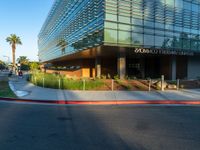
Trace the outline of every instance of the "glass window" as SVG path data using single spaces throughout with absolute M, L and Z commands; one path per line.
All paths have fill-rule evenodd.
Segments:
M 154 22 L 144 20 L 144 26 L 153 27 L 154 27 Z
M 146 47 L 150 47 L 154 46 L 154 37 L 155 36 L 151 35 L 144 34 L 144 46 Z
M 118 42 L 121 43 L 127 44 L 131 44 L 131 32 L 123 31 L 118 31 Z
M 105 41 L 106 42 L 117 43 L 117 31 L 115 30 L 105 29 L 104 37 Z
M 174 7 L 174 0 L 166 0 L 165 2 L 168 6 L 173 7 Z
M 132 24 L 139 25 L 143 25 L 143 20 L 141 19 L 132 18 Z
M 178 38 L 180 38 L 180 34 L 182 34 L 178 32 L 174 32 L 174 36 Z
M 169 24 L 165 24 L 165 29 L 168 30 L 173 30 L 174 29 L 173 25 Z
M 185 28 L 184 26 L 183 31 L 184 32 L 190 33 L 190 28 Z
M 150 34 L 154 34 L 154 29 L 152 29 L 144 28 L 144 33 Z
M 163 4 L 165 3 L 165 0 L 154 0 L 157 1 Z
M 164 23 L 155 22 L 155 28 L 159 28 L 164 29 Z
M 109 22 L 105 22 L 105 28 L 117 29 L 117 23 Z
M 155 36 L 155 46 L 160 48 L 164 48 L 165 43 L 164 42 L 164 37 L 160 36 Z
M 143 45 L 143 34 L 136 33 L 132 33 L 132 44 L 135 46 L 139 46 Z
M 168 36 L 173 37 L 174 33 L 173 35 L 173 32 L 171 32 L 165 31 L 165 35 Z
M 191 10 L 191 2 L 188 2 L 184 1 L 183 4 L 184 9 Z
M 119 30 L 124 30 L 131 31 L 131 25 L 123 24 L 119 24 L 118 27 Z
M 200 51 L 200 40 L 198 40 L 197 47 L 198 47 L 198 51 Z
M 197 49 L 198 51 L 198 40 L 194 39 L 191 39 L 191 49 L 196 51 Z
M 183 49 L 191 49 L 190 40 L 189 38 L 185 39 L 179 39 L 182 40 L 182 45 Z
M 121 16 L 117 16 L 119 17 L 119 22 L 126 23 L 130 23 L 130 17 Z
M 175 0 L 175 7 L 179 8 L 183 8 L 183 0 Z
M 175 37 L 173 37 L 172 43 L 174 46 L 174 48 L 178 49 L 182 49 L 182 39 Z
M 170 49 L 174 47 L 174 41 L 176 41 L 176 39 L 172 37 L 166 37 L 164 38 L 163 47 L 169 49 Z
M 198 12 L 198 5 L 193 3 L 192 6 L 192 11 L 197 12 Z
M 155 34 L 158 35 L 164 35 L 164 30 L 155 30 Z
M 178 26 L 174 26 L 174 30 L 177 31 L 182 32 L 183 28 Z
M 132 30 L 135 32 L 143 33 L 143 27 L 136 26 L 132 26 Z
M 117 21 L 117 15 L 110 14 L 106 13 L 106 20 L 115 21 Z
M 198 30 L 194 29 L 191 29 L 191 33 L 194 34 L 198 34 Z

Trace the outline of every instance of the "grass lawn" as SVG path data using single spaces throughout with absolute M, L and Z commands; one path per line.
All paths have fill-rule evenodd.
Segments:
M 13 98 L 18 98 L 16 96 L 9 87 L 8 82 L 6 81 L 0 81 L 0 97 Z

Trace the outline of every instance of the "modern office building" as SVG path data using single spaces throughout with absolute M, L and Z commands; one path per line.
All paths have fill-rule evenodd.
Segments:
M 91 77 L 103 75 L 108 75 L 113 76 L 117 74 L 123 79 L 126 75 L 141 78 L 149 77 L 156 78 L 163 74 L 167 79 L 186 78 L 195 78 L 200 76 L 200 0 L 55 0 L 47 18 L 39 34 L 39 38 L 38 42 L 39 48 L 39 58 L 42 63 L 50 63 L 54 66 L 59 66 L 64 68 L 81 76 L 87 77 Z

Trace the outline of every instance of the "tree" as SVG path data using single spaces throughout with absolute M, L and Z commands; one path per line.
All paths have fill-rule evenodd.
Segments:
M 18 63 L 23 64 L 28 64 L 29 62 L 29 58 L 28 60 L 27 56 L 19 56 L 19 58 L 17 60 Z
M 20 37 L 16 36 L 15 34 L 11 34 L 9 38 L 8 36 L 6 39 L 7 43 L 8 41 L 12 48 L 12 57 L 13 69 L 14 73 L 16 68 L 15 57 L 16 45 L 21 45 L 22 43 Z
M 20 56 L 17 60 L 18 63 L 21 64 L 21 70 L 29 70 L 29 59 L 25 56 Z
M 6 64 L 2 61 L 0 59 L 0 70 L 3 69 L 7 68 L 6 67 Z
M 39 70 L 40 66 L 39 62 L 30 62 L 29 64 L 31 71 L 34 71 Z

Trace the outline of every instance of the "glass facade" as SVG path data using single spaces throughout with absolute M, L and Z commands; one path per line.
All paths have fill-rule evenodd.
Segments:
M 110 45 L 124 47 L 130 47 L 137 48 L 139 47 L 146 48 L 176 50 L 200 52 L 200 4 L 199 0 L 82 0 L 84 1 L 76 0 L 56 0 L 42 29 L 39 35 L 39 56 L 42 61 L 49 60 L 73 53 L 91 47 L 104 44 L 105 45 Z
M 199 0 L 106 0 L 105 10 L 106 12 L 105 18 L 104 43 L 109 46 L 110 44 L 119 46 L 151 48 L 180 50 L 191 51 L 197 52 L 200 51 L 200 29 L 200 4 Z
M 104 5 L 103 0 L 55 0 L 54 4 L 38 36 L 39 58 L 42 62 L 58 58 L 67 55 L 74 53 L 88 47 L 96 46 L 102 44 L 103 36 L 104 10 L 103 12 Z

